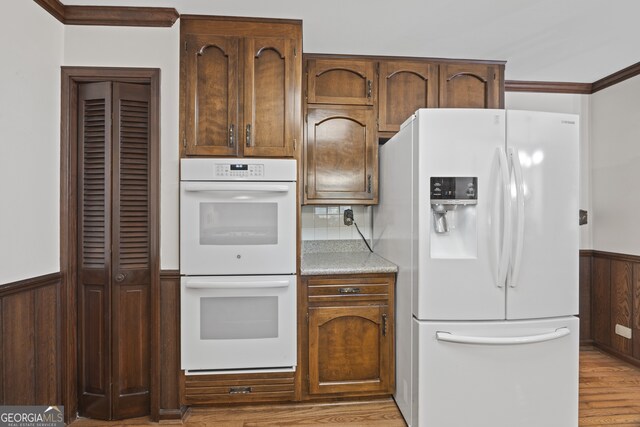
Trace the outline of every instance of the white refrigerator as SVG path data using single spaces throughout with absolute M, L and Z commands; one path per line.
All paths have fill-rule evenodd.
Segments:
M 398 134 L 380 148 L 380 204 L 374 208 L 374 251 L 398 265 L 396 321 L 396 401 L 409 427 L 572 427 L 578 424 L 578 356 L 579 341 L 578 304 L 578 213 L 579 121 L 576 115 L 506 110 L 422 109 L 406 121 Z

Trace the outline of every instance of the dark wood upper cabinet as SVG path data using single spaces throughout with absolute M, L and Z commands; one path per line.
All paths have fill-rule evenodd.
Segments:
M 380 61 L 379 66 L 379 92 L 378 131 L 383 132 L 396 132 L 400 130 L 400 125 L 419 108 L 432 108 L 438 106 L 438 66 L 432 63 L 421 61 Z
M 185 125 L 186 155 L 208 155 L 233 156 L 238 154 L 238 130 L 240 126 L 239 103 L 239 39 L 232 37 L 193 35 L 186 35 L 186 86 L 187 106 Z
M 305 167 L 306 180 L 305 203 L 343 203 L 343 202 L 368 204 L 377 203 L 378 197 L 377 175 L 378 171 L 378 151 L 375 127 L 375 111 L 369 107 L 355 106 L 329 106 L 325 107 L 308 107 Z
M 245 138 L 244 155 L 249 156 L 292 156 L 296 121 L 296 101 L 295 58 L 294 49 L 296 45 L 294 40 L 283 38 L 254 38 L 245 40 L 245 73 L 244 106 Z
M 377 80 L 375 72 L 375 62 L 367 59 L 309 59 L 307 63 L 307 102 L 315 104 L 366 105 L 372 106 L 376 103 L 377 89 Z
M 503 97 L 503 66 L 479 63 L 445 63 L 440 65 L 439 86 L 440 84 L 439 108 L 502 108 L 504 104 Z
M 292 157 L 301 138 L 301 30 L 299 21 L 222 18 L 189 16 L 181 18 L 181 156 L 229 156 Z

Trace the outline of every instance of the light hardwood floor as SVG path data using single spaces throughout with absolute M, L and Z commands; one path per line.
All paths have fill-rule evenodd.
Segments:
M 370 402 L 324 405 L 311 404 L 275 405 L 222 408 L 191 409 L 186 416 L 183 425 L 190 427 L 264 427 L 287 426 L 322 427 L 340 426 L 351 427 L 404 427 L 405 423 L 392 400 Z M 612 357 L 596 349 L 581 349 L 580 362 L 580 405 L 579 410 L 580 426 L 640 426 L 640 369 Z M 121 422 L 108 422 L 93 420 L 81 419 L 73 423 L 71 427 L 122 426 L 132 427 L 154 425 L 144 418 L 140 418 Z

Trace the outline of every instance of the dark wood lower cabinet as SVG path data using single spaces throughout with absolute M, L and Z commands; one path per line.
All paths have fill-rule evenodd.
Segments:
M 302 278 L 299 290 L 299 308 L 306 319 L 300 326 L 299 345 L 301 355 L 302 399 L 355 397 L 389 395 L 393 393 L 395 385 L 394 354 L 394 274 L 377 274 L 372 275 L 308 276 Z

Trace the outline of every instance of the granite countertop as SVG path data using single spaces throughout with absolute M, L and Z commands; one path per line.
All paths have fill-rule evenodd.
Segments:
M 325 241 L 303 241 L 301 268 L 301 275 L 361 274 L 374 273 L 394 273 L 398 271 L 398 267 L 394 264 L 374 253 L 370 252 L 361 240 L 327 240 Z

